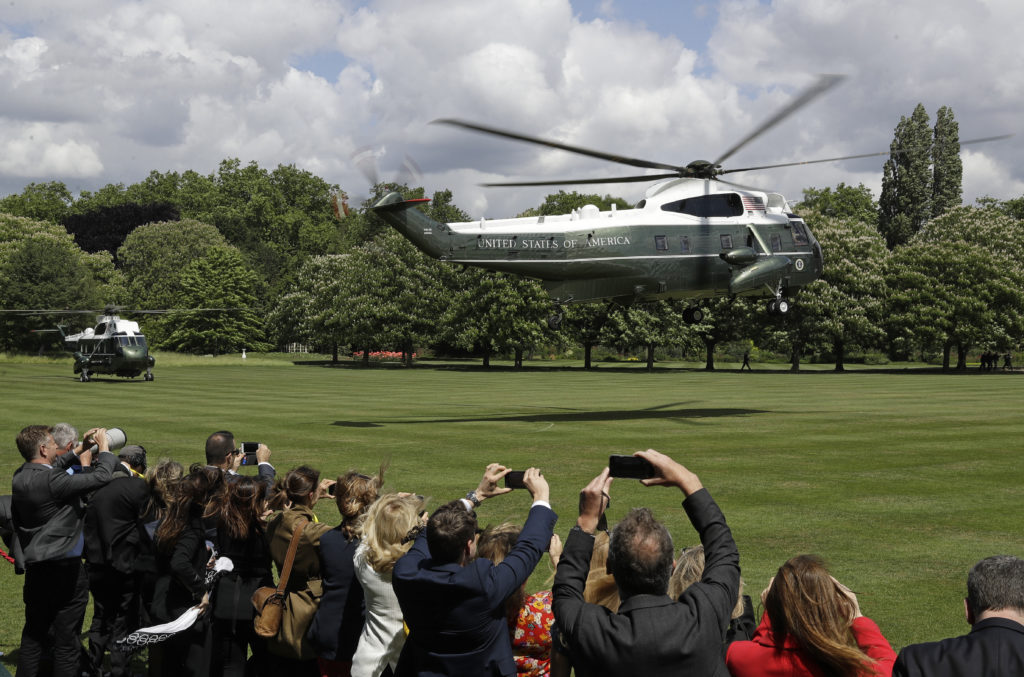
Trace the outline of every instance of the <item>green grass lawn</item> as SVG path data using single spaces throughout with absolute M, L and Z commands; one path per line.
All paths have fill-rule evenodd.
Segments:
M 784 366 L 743 374 L 732 365 L 713 373 L 665 363 L 653 372 L 603 365 L 591 372 L 551 362 L 519 372 L 500 366 L 487 372 L 472 363 L 426 363 L 410 370 L 391 365 L 368 369 L 292 363 L 283 357 L 158 359 L 154 383 L 105 378 L 83 385 L 72 378 L 70 360 L 0 360 L 1 492 L 9 491 L 11 474 L 21 463 L 13 439 L 24 424 L 69 421 L 83 430 L 91 425 L 120 426 L 155 459 L 165 455 L 186 463 L 201 460 L 206 435 L 226 427 L 241 440 L 267 442 L 279 473 L 304 462 L 332 477 L 352 467 L 371 472 L 383 459 L 390 459 L 386 488 L 426 494 L 434 507 L 475 487 L 485 465 L 494 460 L 519 469 L 536 464 L 549 480 L 563 538 L 574 523 L 578 490 L 604 467 L 608 455 L 654 447 L 695 470 L 722 507 L 739 545 L 744 578 L 754 598 L 783 560 L 798 553 L 816 552 L 829 560 L 834 575 L 858 593 L 864 613 L 877 620 L 894 647 L 966 632 L 961 606 L 967 569 L 980 557 L 998 553 L 1024 554 L 1020 517 L 1024 499 L 1021 404 L 1024 381 L 1018 374 L 944 374 L 930 370 L 911 370 L 788 373 Z M 612 524 L 632 506 L 649 505 L 669 526 L 678 547 L 698 542 L 679 505 L 677 490 L 644 487 L 632 480 L 616 480 L 612 487 Z M 0 648 L 6 655 L 17 648 L 22 620 L 21 584 L 12 567 L 0 561 Z M 530 501 L 527 492 L 519 491 L 483 504 L 481 521 L 522 520 Z M 534 590 L 545 584 L 551 570 L 543 563 L 529 583 Z M 334 506 L 323 502 L 317 507 L 322 520 L 337 521 Z

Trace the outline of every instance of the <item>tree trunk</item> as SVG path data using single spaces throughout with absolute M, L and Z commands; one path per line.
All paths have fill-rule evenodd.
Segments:
M 483 357 L 483 363 L 482 363 L 484 368 L 489 368 L 490 366 L 490 353 L 488 349 L 484 354 Z
M 364 367 L 368 367 L 370 362 L 370 351 L 369 347 L 364 347 L 363 354 L 362 362 Z
M 705 339 L 706 353 L 706 361 L 705 370 L 710 371 L 715 370 L 714 361 L 714 350 L 716 342 L 711 340 Z
M 332 363 L 337 363 L 339 359 L 339 344 L 335 341 L 332 345 Z
M 405 365 L 410 368 L 413 366 L 413 362 L 414 346 L 411 340 L 407 340 L 403 352 L 405 361 Z
M 951 347 L 951 343 L 946 342 L 943 347 L 943 355 L 942 368 L 944 371 L 949 370 L 950 366 Z
M 957 361 L 956 370 L 966 370 L 967 353 L 970 346 L 967 345 L 957 343 Z
M 647 371 L 653 371 L 654 367 L 654 360 L 655 344 L 650 342 L 647 346 Z
M 791 365 L 790 370 L 795 372 L 800 371 L 801 349 L 799 346 L 794 346 L 791 352 L 791 360 L 790 358 Z
M 834 341 L 835 363 L 835 372 L 843 372 L 845 369 L 844 365 L 845 349 L 844 343 L 841 341 Z
M 523 366 L 523 349 L 520 347 L 516 347 L 514 353 L 514 369 L 521 370 Z
M 586 342 L 584 345 L 585 356 L 584 363 L 584 368 L 589 371 L 592 367 L 591 359 L 592 355 L 592 345 Z

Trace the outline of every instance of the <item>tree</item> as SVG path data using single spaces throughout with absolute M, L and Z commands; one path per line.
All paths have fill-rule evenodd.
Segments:
M 0 212 L 60 224 L 68 212 L 74 200 L 72 195 L 64 183 L 55 181 L 43 183 L 31 183 L 23 189 L 22 193 L 7 196 L 0 200 Z
M 929 127 L 929 117 L 922 104 L 918 104 L 910 118 L 901 117 L 890 147 L 890 157 L 883 166 L 882 190 L 879 200 L 878 227 L 890 249 L 907 242 L 931 215 L 932 182 L 930 149 L 932 144 L 932 133 Z
M 183 352 L 216 354 L 252 350 L 267 350 L 271 345 L 264 340 L 264 329 L 258 304 L 260 279 L 247 265 L 241 253 L 234 248 L 218 247 L 210 250 L 206 256 L 193 260 L 180 271 L 181 307 L 192 308 L 222 308 L 227 310 L 215 312 L 185 311 L 170 314 L 162 320 L 166 334 L 159 347 Z
M 856 187 L 852 187 L 840 182 L 834 191 L 828 187 L 823 189 L 809 188 L 803 190 L 803 200 L 795 206 L 798 212 L 813 211 L 825 217 L 841 218 L 873 224 L 877 224 L 878 214 L 878 204 L 874 201 L 871 191 L 861 183 Z
M 114 255 L 124 242 L 127 236 L 136 228 L 147 223 L 173 221 L 180 219 L 177 208 L 168 203 L 139 204 L 129 203 L 110 206 L 101 206 L 84 213 L 72 213 L 67 215 L 62 222 L 65 227 L 82 249 L 89 252 L 106 251 Z
M 584 368 L 588 370 L 592 368 L 592 353 L 593 347 L 600 344 L 602 328 L 608 319 L 610 308 L 608 304 L 602 303 L 569 304 L 563 309 L 564 317 L 560 331 L 563 336 L 582 345 L 584 349 Z
M 784 325 L 799 335 L 790 344 L 804 347 L 811 345 L 822 346 L 834 355 L 836 371 L 843 371 L 846 354 L 853 348 L 867 349 L 881 345 L 886 335 L 880 326 L 885 314 L 885 266 L 889 250 L 872 224 L 859 220 L 822 217 L 813 211 L 803 215 L 821 243 L 824 257 L 822 277 L 803 290 L 799 298 L 799 324 L 785 321 Z
M 944 106 L 937 110 L 932 149 L 933 172 L 931 210 L 931 217 L 939 217 L 948 210 L 960 206 L 962 202 L 962 161 L 960 157 L 960 148 L 958 126 L 950 107 Z
M 705 352 L 705 371 L 715 371 L 714 356 L 716 347 L 721 343 L 753 334 L 761 321 L 755 319 L 764 313 L 754 300 L 742 297 L 730 298 L 704 299 L 700 304 L 703 314 L 703 319 L 692 327 L 693 330 L 703 343 Z
M 120 293 L 120 279 L 114 270 L 109 253 L 89 254 L 81 251 L 63 228 L 50 222 L 0 214 L 0 298 L 0 307 L 8 309 L 94 309 L 116 300 Z M 0 319 L 0 339 L 5 350 L 34 348 L 39 345 L 38 339 L 29 332 L 34 329 L 50 329 L 63 318 L 59 316 L 28 316 L 3 315 Z

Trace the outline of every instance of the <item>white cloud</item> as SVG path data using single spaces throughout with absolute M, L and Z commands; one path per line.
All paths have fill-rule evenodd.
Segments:
M 2 127 L 0 131 L 0 173 L 29 177 L 35 179 L 51 180 L 60 177 L 88 178 L 97 176 L 103 171 L 103 165 L 94 149 L 89 144 L 74 138 L 74 131 L 41 123 Z

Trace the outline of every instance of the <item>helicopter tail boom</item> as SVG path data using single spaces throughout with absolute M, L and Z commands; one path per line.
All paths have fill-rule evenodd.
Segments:
M 429 202 L 427 198 L 404 200 L 398 192 L 391 192 L 371 207 L 377 214 L 409 240 L 419 249 L 433 258 L 439 258 L 448 250 L 449 230 L 446 224 L 433 220 L 417 207 Z

